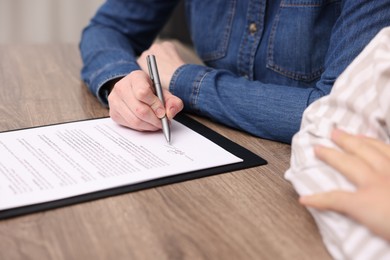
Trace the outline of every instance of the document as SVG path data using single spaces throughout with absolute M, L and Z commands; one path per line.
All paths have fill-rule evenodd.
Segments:
M 139 132 L 118 125 L 109 118 L 96 119 L 25 129 L 0 133 L 0 211 L 25 206 L 57 200 L 122 186 L 213 167 L 237 163 L 243 160 L 227 151 L 181 123 L 173 120 L 171 126 L 172 140 L 168 145 L 162 132 Z

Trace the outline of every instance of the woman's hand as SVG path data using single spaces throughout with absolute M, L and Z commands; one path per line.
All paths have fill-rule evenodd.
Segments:
M 319 146 L 315 147 L 315 153 L 318 158 L 329 165 L 342 174 L 356 186 L 356 192 L 349 192 L 338 190 L 301 197 L 300 202 L 306 206 L 313 207 L 322 210 L 329 210 L 338 212 L 346 215 L 366 226 L 373 232 L 389 241 L 390 241 L 390 145 L 384 143 L 378 140 L 366 137 L 350 135 L 340 130 L 334 130 L 332 134 L 332 140 L 341 150 Z

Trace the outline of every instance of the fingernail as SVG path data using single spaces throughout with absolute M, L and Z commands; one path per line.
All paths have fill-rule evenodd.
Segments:
M 322 145 L 318 144 L 314 146 L 314 148 L 315 152 L 319 151 L 322 147 Z
M 176 115 L 177 111 L 176 113 L 176 108 L 175 107 L 171 107 L 169 110 L 170 116 L 168 117 L 172 118 Z
M 321 153 L 323 149 L 324 146 L 317 144 L 319 145 L 315 145 L 314 148 L 314 155 L 317 157 L 321 157 Z
M 312 200 L 312 196 L 306 195 L 305 196 L 301 196 L 299 199 L 299 202 L 304 205 L 305 205 L 311 202 Z
M 331 139 L 334 140 L 335 140 L 344 134 L 344 131 L 341 130 L 337 128 L 334 128 L 331 134 Z
M 305 196 L 301 196 L 300 198 L 299 196 L 299 203 L 304 204 L 306 200 L 306 197 Z
M 162 108 L 160 107 L 156 110 L 156 114 L 158 118 L 163 118 L 165 115 L 165 110 Z

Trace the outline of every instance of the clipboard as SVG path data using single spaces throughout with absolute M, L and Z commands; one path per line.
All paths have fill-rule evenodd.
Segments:
M 250 168 L 267 164 L 267 161 L 245 148 L 230 140 L 195 120 L 180 112 L 175 118 L 175 120 L 197 132 L 226 150 L 244 160 L 242 162 L 189 172 L 138 183 L 112 188 L 66 198 L 47 202 L 30 205 L 14 208 L 4 210 L 0 210 L 0 220 L 38 212 L 67 206 L 104 198 L 136 191 L 182 182 L 214 175 Z

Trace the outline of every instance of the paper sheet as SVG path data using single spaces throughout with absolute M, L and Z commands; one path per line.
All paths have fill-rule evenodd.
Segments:
M 118 125 L 109 118 L 103 118 L 27 129 L 0 133 L 0 210 L 46 202 L 88 193 L 141 182 L 177 174 L 240 162 L 242 160 L 189 128 L 175 121 L 171 124 L 172 141 L 170 145 L 165 141 L 164 135 L 160 132 L 138 132 Z

